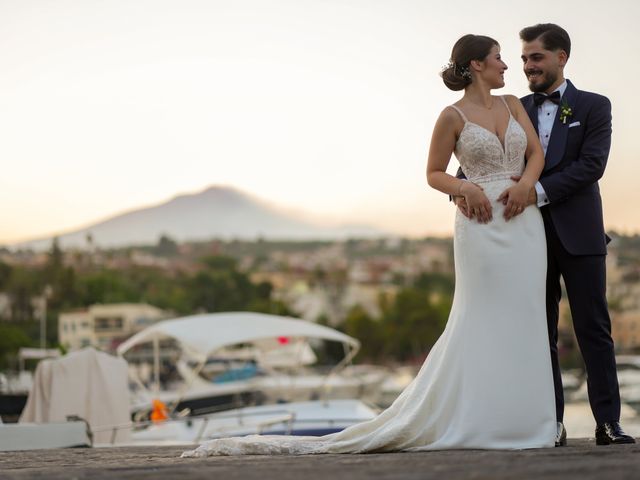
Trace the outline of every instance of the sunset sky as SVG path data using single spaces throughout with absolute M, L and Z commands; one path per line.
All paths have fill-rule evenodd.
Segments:
M 230 185 L 273 203 L 339 221 L 358 221 L 406 235 L 450 234 L 453 226 L 453 210 L 445 196 L 428 188 L 424 174 L 431 129 L 442 108 L 461 96 L 446 89 L 437 73 L 449 58 L 453 42 L 466 32 L 490 35 L 501 43 L 503 59 L 507 62 L 506 87 L 496 93 L 527 94 L 527 85 L 521 69 L 519 31 L 522 27 L 541 22 L 555 22 L 565 27 L 572 36 L 573 50 L 565 75 L 579 88 L 605 94 L 612 100 L 614 120 L 613 148 L 602 186 L 607 227 L 628 233 L 640 231 L 639 147 L 640 99 L 635 85 L 640 77 L 636 28 L 640 13 L 639 1 L 593 2 L 586 0 L 520 2 L 516 1 L 430 2 L 423 0 L 56 0 L 0 0 L 0 244 L 67 231 L 130 209 L 156 204 L 182 193 L 198 192 L 212 185 Z

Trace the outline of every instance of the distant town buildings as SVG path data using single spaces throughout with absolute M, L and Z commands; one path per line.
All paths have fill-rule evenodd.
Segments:
M 618 248 L 610 245 L 607 260 L 607 294 L 612 325 L 612 336 L 617 352 L 628 353 L 640 352 L 640 285 L 638 267 L 634 264 L 625 264 L 621 260 Z M 573 343 L 577 345 L 574 332 L 568 300 L 566 295 L 563 291 L 563 298 L 560 304 L 559 329 L 560 340 L 571 338 Z
M 272 284 L 274 298 L 285 303 L 302 318 L 312 322 L 322 318 L 335 327 L 342 322 L 352 307 L 359 306 L 372 317 L 380 317 L 380 299 L 383 295 L 390 300 L 402 286 L 408 285 L 421 274 L 427 272 L 453 273 L 451 243 L 439 239 L 410 241 L 393 239 L 380 240 L 362 240 L 330 243 L 309 251 L 276 251 L 265 257 L 261 264 L 250 274 L 253 282 L 267 281 Z
M 130 336 L 158 321 L 168 318 L 168 312 L 147 304 L 134 304 L 123 303 L 119 304 L 93 305 L 85 310 L 61 313 L 58 322 L 58 336 L 60 344 L 70 350 L 76 350 L 88 346 L 92 346 L 105 351 L 114 351 L 118 344 Z
M 635 262 L 630 262 L 627 258 L 631 252 L 610 246 L 607 261 L 607 293 L 612 323 L 612 335 L 617 352 L 640 353 L 640 266 Z
M 612 330 L 615 346 L 618 351 L 630 351 L 640 349 L 640 310 L 632 310 L 634 311 L 617 312 L 612 315 Z
M 232 256 L 237 260 L 236 268 L 248 274 L 254 283 L 269 282 L 273 299 L 281 301 L 302 318 L 312 321 L 322 319 L 333 325 L 340 325 L 352 307 L 359 306 L 372 317 L 380 316 L 380 298 L 392 299 L 399 289 L 409 285 L 423 273 L 454 274 L 452 239 L 429 238 L 421 239 L 388 239 L 357 239 L 336 241 L 285 242 L 221 240 L 177 244 L 168 240 L 164 242 L 174 250 L 168 253 L 162 244 L 110 250 L 71 250 L 63 252 L 63 264 L 79 271 L 98 268 L 116 271 L 139 267 L 168 271 L 182 275 L 193 275 L 203 268 L 202 259 L 214 255 Z M 626 236 L 626 242 L 615 241 L 610 244 L 607 262 L 607 284 L 612 323 L 612 333 L 618 352 L 640 352 L 640 240 Z M 73 350 L 90 344 L 108 350 L 120 341 L 168 314 L 150 305 L 118 304 L 114 305 L 95 305 L 85 310 L 61 313 L 58 324 L 59 342 Z M 19 300 L 14 293 L 0 291 L 0 321 L 18 323 L 24 319 L 39 320 L 44 313 L 42 294 Z M 46 263 L 48 254 L 41 252 L 10 252 L 6 249 L 0 253 L 0 260 L 8 265 L 18 265 L 42 268 Z M 574 343 L 572 322 L 566 294 L 561 302 L 559 328 L 564 344 Z M 20 316 L 16 314 L 19 305 L 27 305 L 27 314 Z

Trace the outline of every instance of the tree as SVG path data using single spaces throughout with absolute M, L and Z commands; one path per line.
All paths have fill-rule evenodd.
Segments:
M 5 369 L 12 366 L 11 361 L 19 349 L 19 348 L 32 345 L 32 341 L 29 337 L 20 327 L 12 325 L 4 325 L 0 324 L 0 369 Z
M 178 252 L 178 244 L 172 239 L 166 235 L 162 235 L 159 240 L 157 245 L 155 248 L 155 253 L 158 255 L 168 257 L 175 256 Z
M 42 291 L 37 272 L 21 268 L 14 268 L 6 285 L 6 290 L 11 301 L 11 317 L 13 321 L 19 323 L 33 320 L 33 311 L 32 298 Z
M 356 358 L 366 361 L 379 361 L 384 351 L 384 341 L 383 326 L 380 321 L 373 318 L 360 306 L 356 305 L 349 310 L 345 319 L 342 330 L 348 335 L 358 339 L 361 343 L 361 348 Z
M 383 314 L 383 321 L 385 337 L 383 349 L 387 355 L 397 360 L 404 361 L 423 357 L 431 348 L 444 329 L 448 315 L 448 309 L 443 309 L 439 300 L 436 304 L 427 291 L 412 287 L 401 290 L 396 297 L 394 302 Z
M 48 253 L 48 257 L 47 264 L 45 269 L 45 273 L 49 282 L 54 282 L 58 272 L 62 269 L 63 265 L 63 258 L 64 254 L 59 245 L 58 237 L 54 237 L 52 241 L 51 247 Z
M 1 261 L 0 262 L 0 290 L 5 290 L 8 284 L 11 277 L 12 271 L 13 270 L 11 266 Z

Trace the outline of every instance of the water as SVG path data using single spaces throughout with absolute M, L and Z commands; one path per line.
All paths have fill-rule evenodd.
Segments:
M 565 411 L 564 422 L 569 438 L 593 438 L 595 433 L 595 423 L 588 400 L 586 385 L 583 379 L 574 372 L 563 372 L 563 382 L 567 388 L 565 392 Z M 620 384 L 620 390 L 622 401 L 620 422 L 626 433 L 635 437 L 640 437 L 640 406 L 638 411 L 623 401 L 638 401 L 638 392 L 640 388 L 640 369 L 627 369 L 621 368 L 618 372 Z M 379 403 L 381 407 L 386 407 L 391 404 L 393 400 L 412 379 L 416 372 L 409 367 L 397 371 L 392 375 L 393 385 Z M 527 412 L 522 412 L 524 416 Z
M 565 405 L 565 410 L 564 423 L 569 438 L 594 438 L 595 422 L 588 402 L 572 402 Z M 621 417 L 620 422 L 623 428 L 626 433 L 635 437 L 640 437 L 640 416 L 633 408 L 628 405 L 623 403 L 621 411 Z

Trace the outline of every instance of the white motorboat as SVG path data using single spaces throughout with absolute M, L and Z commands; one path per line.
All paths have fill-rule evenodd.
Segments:
M 153 399 L 159 399 L 177 412 L 186 411 L 191 415 L 199 415 L 246 406 L 253 406 L 273 403 L 307 401 L 322 399 L 361 399 L 374 403 L 388 372 L 383 367 L 347 365 L 359 350 L 359 341 L 328 327 L 288 317 L 247 312 L 233 312 L 197 315 L 159 322 L 138 333 L 119 346 L 118 354 L 126 358 L 137 349 L 152 346 L 154 363 L 151 388 L 137 380 L 138 389 L 132 400 L 133 419 L 138 420 L 148 419 Z M 182 380 L 181 384 L 165 389 L 160 388 L 160 346 L 168 341 L 174 343 L 183 352 L 174 365 Z M 323 374 L 309 367 L 318 360 L 310 344 L 319 341 L 333 341 L 343 344 L 345 355 L 341 362 L 328 372 Z
M 89 347 L 69 354 L 59 359 L 45 359 L 38 363 L 27 401 L 17 424 L 0 424 L 0 451 L 89 446 L 94 442 L 128 441 L 130 432 L 126 430 L 100 434 L 100 428 L 128 422 L 130 409 L 127 382 L 127 365 L 125 361 Z
M 161 445 L 192 444 L 215 438 L 261 434 L 277 435 L 281 434 L 315 436 L 323 435 L 340 431 L 349 426 L 376 417 L 376 410 L 358 400 L 329 400 L 325 401 L 297 402 L 235 409 L 217 413 L 183 418 L 176 418 L 156 423 L 148 422 L 143 425 L 136 425 L 132 428 L 130 445 Z M 100 429 L 114 438 L 117 429 L 130 429 L 130 425 L 114 426 L 109 433 L 107 427 Z M 110 443 L 95 446 L 103 446 L 114 445 Z
M 390 375 L 386 378 L 381 387 L 376 401 L 376 405 L 385 408 L 391 405 L 400 394 L 413 380 L 418 372 L 419 368 L 414 366 L 403 366 L 394 369 Z
M 616 357 L 617 374 L 621 401 L 630 406 L 640 414 L 640 356 L 634 355 L 620 355 Z M 571 394 L 570 399 L 577 402 L 584 402 L 588 401 L 588 390 L 587 381 L 585 380 L 578 389 Z
M 29 370 L 25 369 L 25 363 L 28 361 L 56 358 L 60 357 L 60 351 L 56 349 L 20 348 L 18 352 L 19 371 L 14 373 L 9 372 L 5 373 L 0 372 L 0 418 L 6 423 L 12 423 L 17 421 L 26 403 L 29 392 L 33 384 L 33 373 Z
M 47 360 L 40 363 L 36 371 L 34 384 L 19 424 L 10 429 L 0 424 L 0 448 L 11 450 L 30 448 L 51 448 L 89 445 L 133 445 L 189 444 L 212 438 L 255 433 L 306 435 L 321 435 L 342 430 L 348 426 L 373 418 L 377 411 L 357 399 L 282 403 L 242 408 L 216 413 L 195 415 L 189 410 L 171 413 L 163 410 L 163 418 L 154 417 L 152 422 L 131 422 L 130 412 L 127 363 L 122 359 L 88 348 L 67 355 L 59 360 Z M 73 419 L 84 419 L 79 422 Z
M 327 374 L 309 369 L 300 369 L 294 373 L 285 373 L 273 372 L 255 379 L 254 385 L 264 393 L 267 402 L 272 403 L 313 400 L 322 398 L 327 399 L 352 399 L 356 398 L 371 403 L 377 403 L 381 393 L 381 386 L 389 374 L 387 369 L 378 366 L 360 365 L 351 365 L 327 378 Z
M 43 423 L 22 423 L 0 424 L 0 451 L 13 451 L 57 448 L 90 447 L 92 443 L 91 433 L 84 421 L 69 421 L 67 422 Z

